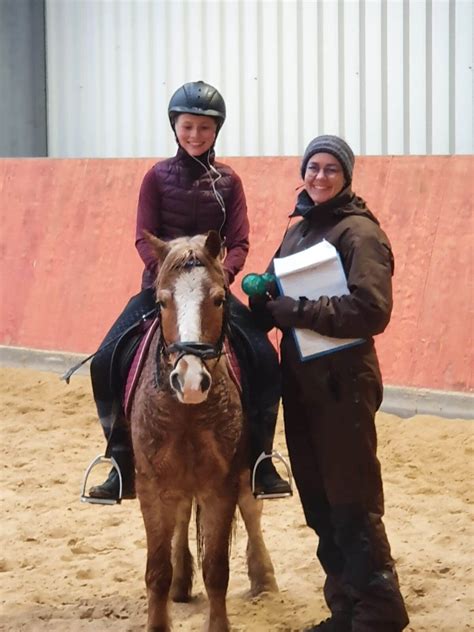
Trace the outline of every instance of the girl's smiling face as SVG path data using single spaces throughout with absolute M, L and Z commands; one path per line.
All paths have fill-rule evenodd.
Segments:
M 192 156 L 198 156 L 209 150 L 215 142 L 217 129 L 217 124 L 214 117 L 184 113 L 178 116 L 175 123 L 175 131 L 179 144 L 186 152 Z

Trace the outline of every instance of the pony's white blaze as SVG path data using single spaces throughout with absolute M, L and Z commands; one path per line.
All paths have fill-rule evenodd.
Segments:
M 203 267 L 195 267 L 181 274 L 176 281 L 174 292 L 174 297 L 177 314 L 177 327 L 180 341 L 197 342 L 201 341 L 202 330 L 201 319 L 201 306 L 204 296 L 203 284 L 209 279 L 207 270 Z M 176 389 L 172 380 L 171 384 L 179 400 L 187 404 L 197 404 L 206 400 L 211 382 L 211 377 L 204 365 L 198 357 L 191 355 L 185 355 L 177 364 L 169 379 L 178 378 L 180 388 Z

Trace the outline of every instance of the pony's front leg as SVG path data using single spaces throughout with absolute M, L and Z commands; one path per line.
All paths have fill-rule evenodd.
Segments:
M 168 598 L 172 578 L 171 545 L 176 516 L 177 500 L 171 500 L 164 503 L 159 498 L 159 490 L 154 486 L 148 483 L 141 483 L 137 479 L 137 487 L 147 538 L 147 560 L 145 578 L 148 601 L 148 611 L 147 632 L 169 632 L 171 628 L 168 610 Z
M 253 597 L 263 592 L 277 592 L 278 588 L 274 572 L 274 568 L 263 538 L 261 527 L 261 520 L 263 505 L 262 500 L 256 500 L 251 491 L 249 472 L 245 471 L 241 476 L 240 481 L 238 504 L 240 512 L 244 521 L 248 537 L 247 548 L 247 554 L 248 574 L 251 585 L 250 592 Z
M 202 561 L 203 577 L 209 601 L 209 611 L 208 618 L 205 628 L 205 632 L 226 632 L 230 631 L 226 607 L 226 596 L 229 578 L 229 549 L 232 521 L 236 504 L 235 499 L 229 498 L 229 492 L 223 492 L 218 496 L 207 497 L 199 500 L 200 510 L 200 522 L 203 540 L 203 556 Z
M 189 547 L 189 526 L 192 510 L 192 498 L 187 498 L 179 502 L 177 510 L 176 526 L 173 541 L 172 551 L 173 575 L 170 595 L 173 601 L 178 602 L 188 602 L 191 598 L 192 587 L 194 571 L 193 564 L 193 559 Z

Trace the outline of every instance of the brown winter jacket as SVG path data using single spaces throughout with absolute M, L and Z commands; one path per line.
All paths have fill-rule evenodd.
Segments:
M 392 307 L 392 279 L 394 263 L 390 242 L 374 216 L 367 207 L 363 199 L 354 195 L 350 190 L 345 190 L 338 197 L 316 207 L 305 190 L 300 194 L 292 217 L 303 217 L 300 222 L 288 230 L 276 256 L 284 257 L 310 247 L 324 239 L 331 243 L 339 253 L 346 276 L 350 293 L 344 296 L 328 297 L 305 301 L 301 307 L 294 326 L 310 329 L 327 336 L 342 338 L 361 338 L 368 339 L 384 330 L 390 319 Z
M 138 204 L 135 245 L 145 265 L 142 282 L 142 290 L 152 286 L 157 275 L 157 262 L 150 246 L 143 236 L 144 229 L 166 241 L 177 237 L 204 234 L 213 229 L 219 231 L 225 240 L 227 254 L 224 262 L 224 266 L 229 284 L 243 267 L 249 248 L 249 226 L 245 196 L 240 178 L 229 166 L 214 161 L 213 151 L 209 156 L 210 163 L 221 174 L 220 178 L 213 172 L 214 187 L 222 197 L 225 207 L 225 215 L 214 194 L 210 175 L 203 167 L 180 147 L 176 156 L 156 163 L 146 174 L 141 186 Z M 207 154 L 198 158 L 206 165 Z
M 339 195 L 326 203 L 315 206 L 306 191 L 300 193 L 293 216 L 302 219 L 288 230 L 275 256 L 284 257 L 310 247 L 324 239 L 330 242 L 339 252 L 346 276 L 350 294 L 338 297 L 322 297 L 317 300 L 307 300 L 300 306 L 299 301 L 295 301 L 292 327 L 308 328 L 325 335 L 343 338 L 365 338 L 364 343 L 302 362 L 299 357 L 295 341 L 290 328 L 284 329 L 281 347 L 283 377 L 288 371 L 298 376 L 304 393 L 311 398 L 317 385 L 334 391 L 341 388 L 358 391 L 362 397 L 376 397 L 378 407 L 382 396 L 382 381 L 372 337 L 383 331 L 389 322 L 392 308 L 392 278 L 394 263 L 390 242 L 363 200 L 347 189 Z M 252 311 L 262 327 L 269 329 L 275 325 L 268 310 L 258 301 L 252 304 Z M 360 397 L 354 391 L 349 398 Z M 272 262 L 267 271 L 274 271 Z

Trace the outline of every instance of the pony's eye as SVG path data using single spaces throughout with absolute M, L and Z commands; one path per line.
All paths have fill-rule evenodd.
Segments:
M 223 305 L 224 301 L 223 297 L 218 297 L 214 298 L 214 305 L 217 307 L 219 307 Z
M 156 298 L 158 306 L 162 309 L 166 309 L 169 305 L 170 300 L 172 300 L 172 293 L 166 290 L 160 290 L 157 294 Z

